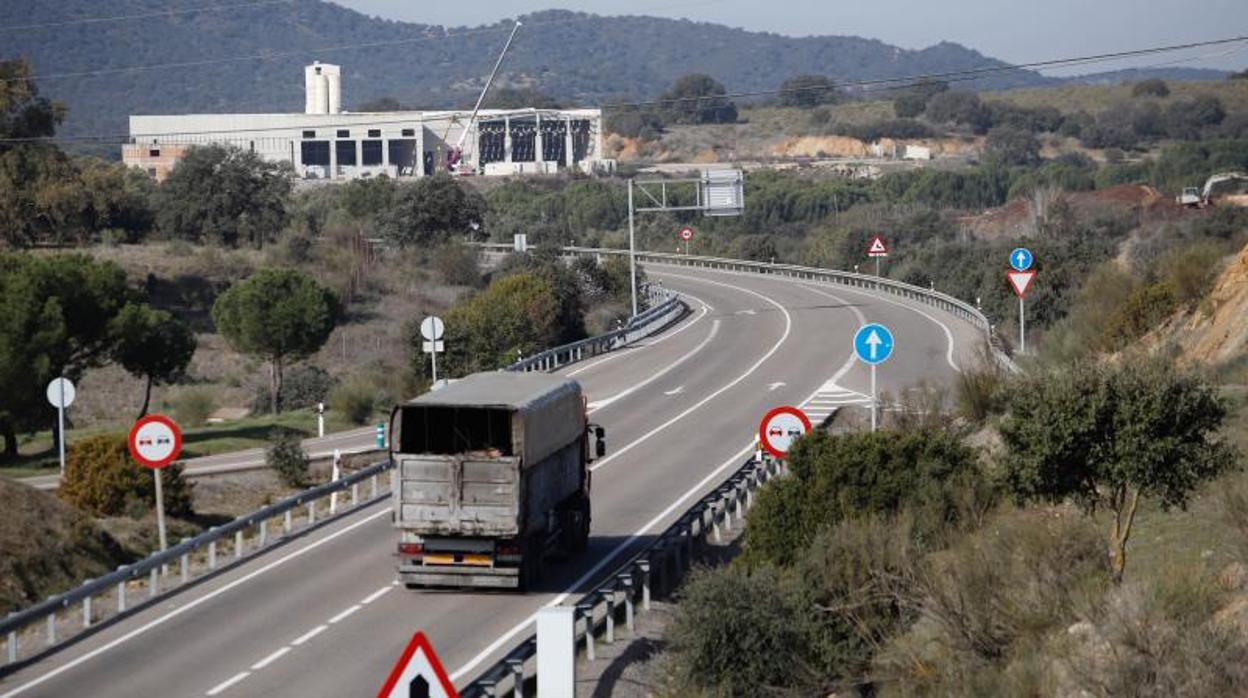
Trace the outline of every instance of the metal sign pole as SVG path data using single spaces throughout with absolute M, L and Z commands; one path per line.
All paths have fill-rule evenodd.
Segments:
M 156 508 L 157 512 L 160 550 L 163 551 L 167 549 L 167 536 L 163 501 L 162 478 L 161 473 L 164 468 L 155 468 L 153 470 L 155 481 Z
M 880 275 L 880 256 L 877 254 L 874 258 L 875 262 L 875 276 L 878 278 Z
M 437 366 L 436 361 L 437 345 L 437 341 L 433 341 L 433 351 L 430 352 L 431 357 L 431 361 L 432 383 L 437 384 Z
M 58 407 L 58 424 L 60 472 L 63 480 L 65 473 L 66 463 L 65 444 L 65 422 L 64 418 L 65 406 L 65 393 L 64 388 L 65 384 L 63 380 L 60 384 L 60 403 Z
M 1025 323 L 1024 300 L 1020 295 L 1019 300 L 1019 319 L 1020 333 L 1019 337 L 1020 343 L 1020 354 L 1026 354 L 1025 333 Z
M 877 389 L 877 376 L 876 365 L 872 364 L 871 369 L 871 431 L 874 432 L 877 430 L 877 412 L 878 408 Z
M 631 289 L 632 313 L 634 317 L 638 315 L 638 305 L 636 287 L 637 287 L 636 274 L 635 243 L 634 214 L 634 197 L 633 190 L 634 184 L 631 178 L 628 184 L 629 233 L 629 250 Z

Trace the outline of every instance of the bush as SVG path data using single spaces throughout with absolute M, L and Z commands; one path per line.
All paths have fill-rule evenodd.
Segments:
M 217 406 L 215 393 L 211 389 L 204 387 L 188 387 L 181 390 L 172 399 L 172 409 L 174 416 L 180 425 L 184 427 L 195 427 L 204 425 L 208 418 L 215 410 Z
M 457 242 L 448 242 L 437 249 L 433 256 L 433 263 L 444 283 L 449 285 L 477 287 L 481 285 L 482 277 L 478 266 L 476 252 L 471 248 Z
M 985 344 L 981 347 L 976 365 L 972 367 L 964 367 L 955 378 L 956 403 L 959 411 L 963 416 L 975 422 L 984 422 L 989 416 L 1002 412 L 1004 407 L 1001 389 L 1005 382 L 1006 375 L 994 356 L 990 347 Z
M 1174 289 L 1167 283 L 1162 282 L 1140 287 L 1128 297 L 1127 301 L 1116 309 L 1104 320 L 1101 346 L 1125 346 L 1142 336 L 1155 327 L 1175 310 L 1178 300 Z
M 305 364 L 293 368 L 284 374 L 281 406 L 283 411 L 315 407 L 317 403 L 325 401 L 337 382 L 325 369 L 315 365 Z M 254 413 L 262 413 L 268 411 L 272 403 L 270 386 L 265 384 L 257 387 L 251 408 Z
M 367 373 L 358 373 L 350 376 L 341 382 L 332 392 L 329 397 L 329 409 L 341 413 L 351 424 L 364 425 L 370 422 L 378 404 L 379 397 L 383 398 L 383 391 L 379 390 L 376 377 Z
M 1164 98 L 1170 95 L 1170 90 L 1165 81 L 1160 79 L 1155 78 L 1142 81 L 1135 84 L 1132 89 L 1132 97 L 1151 96 Z
M 989 161 L 1008 166 L 1032 166 L 1041 162 L 1039 141 L 1031 132 L 1017 128 L 1006 126 L 992 128 L 988 133 L 985 145 L 985 155 Z
M 1201 300 L 1212 287 L 1219 273 L 1224 250 L 1222 245 L 1207 242 L 1187 244 L 1172 250 L 1160 260 L 1158 271 L 1174 294 L 1178 303 L 1190 305 Z
M 74 441 L 67 451 L 65 478 L 57 493 L 60 498 L 82 510 L 98 516 L 120 516 L 141 509 L 153 509 L 155 505 L 155 483 L 151 470 L 133 461 L 129 453 L 126 437 L 121 435 L 100 435 Z M 192 512 L 191 484 L 182 477 L 182 464 L 175 463 L 163 469 L 162 484 L 165 511 L 170 515 L 181 516 Z
M 291 487 L 304 487 L 308 481 L 310 459 L 302 447 L 300 433 L 294 430 L 282 428 L 275 428 L 270 432 L 269 443 L 265 453 L 266 465 L 277 473 L 282 482 Z

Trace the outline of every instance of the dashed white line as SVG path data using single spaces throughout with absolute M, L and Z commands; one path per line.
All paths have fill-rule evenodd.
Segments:
M 286 646 L 279 649 L 263 659 L 252 665 L 251 670 L 256 671 L 261 670 L 274 662 L 292 650 L 292 646 Z
M 248 677 L 251 672 L 247 671 L 242 671 L 206 692 L 205 696 L 215 696 L 221 693 Z
M 313 629 L 291 642 L 291 646 L 299 646 L 310 640 L 318 635 L 328 629 L 328 625 L 322 624 Z
M 367 605 L 395 587 L 392 585 L 387 585 L 374 592 L 361 600 L 360 605 Z
M 355 604 L 329 619 L 328 623 L 332 625 L 337 623 L 359 610 L 362 606 L 359 604 Z
M 709 333 L 698 345 L 676 360 L 667 364 L 664 368 L 654 373 L 647 379 L 633 385 L 620 393 L 601 400 L 589 403 L 587 413 L 591 414 L 616 402 L 657 380 L 703 350 L 717 336 L 720 326 L 720 319 L 714 320 Z

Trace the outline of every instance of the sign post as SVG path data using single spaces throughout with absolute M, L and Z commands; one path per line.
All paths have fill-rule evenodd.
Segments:
M 876 431 L 878 426 L 877 366 L 890 358 L 894 348 L 894 339 L 890 329 L 874 322 L 861 327 L 854 337 L 853 343 L 856 356 L 861 361 L 869 365 L 871 369 L 871 428 L 872 432 Z
M 324 417 L 325 407 L 323 402 L 318 402 L 316 408 L 318 420 L 318 437 L 324 437 Z
M 691 241 L 694 236 L 694 232 L 691 227 L 685 226 L 679 231 L 679 238 L 685 242 L 685 255 L 691 255 Z
M 152 469 L 154 473 L 156 504 L 160 550 L 167 550 L 167 538 L 164 511 L 161 470 L 174 461 L 181 452 L 182 442 L 182 434 L 176 422 L 166 416 L 154 414 L 142 418 L 133 425 L 128 438 L 129 451 L 133 459 L 145 467 Z
M 1007 276 L 1019 300 L 1019 354 L 1026 354 L 1025 335 L 1025 315 L 1024 298 L 1037 272 L 1029 270 L 1034 261 L 1034 257 L 1028 248 L 1017 248 L 1010 253 L 1009 262 L 1014 271 L 1007 272 Z
M 432 383 L 437 384 L 436 354 L 444 349 L 444 345 L 441 340 L 444 332 L 444 324 L 441 318 L 437 316 L 427 316 L 422 322 L 420 327 L 423 339 L 423 350 L 431 356 L 431 364 Z
M 806 414 L 800 409 L 790 406 L 781 406 L 773 409 L 766 413 L 760 422 L 758 435 L 759 443 L 765 451 L 780 460 L 784 460 L 794 440 L 812 431 L 812 425 Z
M 887 244 L 880 235 L 875 235 L 868 244 L 867 255 L 875 260 L 875 276 L 880 277 L 880 259 L 888 256 L 889 252 Z
M 458 698 L 458 694 L 448 676 L 441 662 L 428 639 L 423 632 L 417 631 L 409 642 L 378 693 L 378 698 Z
M 64 479 L 66 462 L 65 445 L 66 439 L 64 414 L 67 407 L 72 404 L 76 396 L 76 390 L 72 382 L 63 377 L 58 377 L 49 383 L 46 390 L 47 399 L 58 411 L 58 426 L 59 458 L 61 475 Z

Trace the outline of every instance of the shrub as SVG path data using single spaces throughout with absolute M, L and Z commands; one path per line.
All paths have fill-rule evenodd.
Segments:
M 189 387 L 180 390 L 172 400 L 172 411 L 179 424 L 184 427 L 192 427 L 204 425 L 208 418 L 215 410 L 217 405 L 215 394 L 211 389 L 204 387 Z
M 434 254 L 433 263 L 444 283 L 451 285 L 466 286 L 479 286 L 482 279 L 475 250 L 457 242 L 448 242 L 437 249 Z
M 284 374 L 282 390 L 282 411 L 315 407 L 317 403 L 325 401 L 330 392 L 337 385 L 337 380 L 324 369 L 318 366 L 308 364 L 294 367 Z M 272 403 L 270 385 L 262 384 L 256 388 L 251 408 L 254 413 L 262 413 L 268 410 Z
M 283 483 L 291 487 L 302 487 L 307 485 L 310 461 L 302 446 L 299 432 L 289 429 L 275 428 L 270 433 L 268 446 L 265 455 L 266 465 L 275 471 Z
M 993 355 L 991 348 L 985 344 L 981 348 L 976 364 L 972 367 L 964 367 L 955 378 L 956 403 L 959 411 L 963 416 L 975 422 L 982 422 L 990 416 L 1001 412 L 1004 406 L 1001 390 L 1006 378 L 1002 368 Z
M 985 146 L 985 155 L 990 161 L 1009 166 L 1030 166 L 1041 162 L 1039 141 L 1031 132 L 1010 126 L 992 128 L 988 133 Z
M 333 390 L 328 399 L 329 409 L 342 413 L 347 420 L 354 424 L 361 425 L 368 424 L 379 405 L 387 409 L 399 399 L 391 380 L 380 370 L 366 370 L 348 376 Z
M 1132 89 L 1132 97 L 1151 96 L 1163 98 L 1169 96 L 1170 90 L 1165 81 L 1160 79 L 1155 78 L 1141 81 L 1135 84 Z
M 120 516 L 139 509 L 150 509 L 155 507 L 155 485 L 152 471 L 133 461 L 129 453 L 126 437 L 121 435 L 99 435 L 79 440 L 71 444 L 67 453 L 65 477 L 57 493 L 60 498 L 82 510 L 98 516 Z M 165 511 L 174 516 L 189 514 L 192 510 L 191 484 L 183 478 L 181 464 L 173 464 L 163 469 L 162 484 Z
M 1178 303 L 1191 304 L 1201 300 L 1212 287 L 1220 269 L 1220 263 L 1224 253 L 1223 245 L 1207 242 L 1187 244 L 1174 249 L 1160 260 L 1158 270 L 1174 293 Z
M 1170 284 L 1163 282 L 1140 287 L 1128 297 L 1126 301 L 1104 320 L 1102 346 L 1123 346 L 1131 343 L 1155 327 L 1173 312 L 1178 302 L 1176 294 Z
M 1239 552 L 1243 559 L 1248 560 L 1248 477 L 1241 475 L 1224 483 L 1221 488 L 1221 510 L 1224 520 L 1237 535 L 1233 539 L 1239 548 Z

